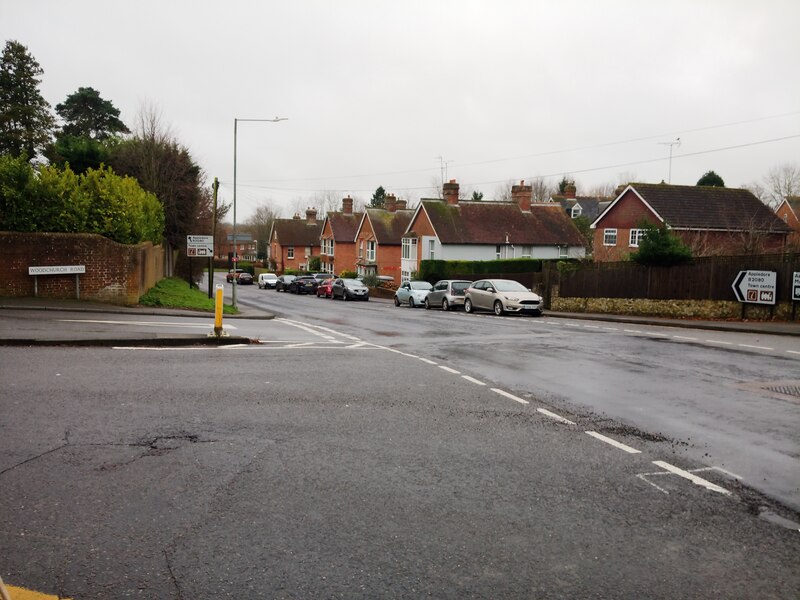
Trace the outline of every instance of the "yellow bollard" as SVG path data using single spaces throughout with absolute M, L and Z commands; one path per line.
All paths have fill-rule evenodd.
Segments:
M 222 317 L 223 319 L 223 302 L 224 286 L 221 284 L 216 284 L 215 289 L 215 316 L 214 333 L 217 337 L 221 337 L 223 334 Z

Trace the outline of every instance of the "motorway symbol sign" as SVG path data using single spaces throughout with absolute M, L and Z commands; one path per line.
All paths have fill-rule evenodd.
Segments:
M 773 305 L 776 303 L 777 273 L 772 271 L 740 271 L 732 285 L 733 290 L 738 301 L 745 303 L 768 304 Z
M 793 272 L 792 296 L 792 301 L 800 301 L 800 272 Z
M 213 236 L 207 235 L 187 235 L 187 257 L 212 257 L 214 252 Z

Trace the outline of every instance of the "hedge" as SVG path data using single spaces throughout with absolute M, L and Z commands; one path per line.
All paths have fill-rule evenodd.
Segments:
M 426 260 L 421 261 L 420 271 L 417 278 L 433 283 L 438 280 L 447 279 L 470 275 L 487 275 L 499 273 L 522 273 L 541 272 L 543 261 L 538 259 L 521 259 L 504 259 L 488 261 L 460 261 Z

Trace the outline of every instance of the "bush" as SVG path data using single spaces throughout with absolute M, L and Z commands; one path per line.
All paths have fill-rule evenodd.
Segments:
M 371 288 L 375 288 L 379 286 L 379 281 L 377 275 L 372 275 L 372 274 L 363 277 L 362 281 L 364 285 Z
M 644 234 L 639 243 L 639 250 L 630 255 L 631 260 L 643 265 L 662 266 L 669 266 L 683 264 L 691 261 L 692 257 L 691 249 L 682 242 L 679 237 L 672 233 L 665 223 L 658 226 L 647 223 L 640 223 L 640 228 L 644 230 Z
M 451 279 L 461 276 L 473 275 L 477 276 L 501 273 L 519 273 L 542 272 L 542 261 L 537 259 L 502 259 L 490 261 L 460 261 L 426 260 L 421 261 L 420 271 L 418 275 L 420 279 L 433 283 L 442 279 Z
M 358 277 L 357 272 L 353 271 L 344 271 L 339 274 L 340 279 L 341 278 L 348 278 L 352 279 Z

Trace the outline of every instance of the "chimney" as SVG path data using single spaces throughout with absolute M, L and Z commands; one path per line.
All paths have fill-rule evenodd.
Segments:
M 316 218 L 317 212 L 315 208 L 308 208 L 306 211 L 306 222 L 308 225 L 312 225 L 316 224 Z
M 343 198 L 342 203 L 342 213 L 345 215 L 353 215 L 353 199 L 348 195 L 347 197 Z
M 397 210 L 405 210 L 407 205 L 407 201 L 398 199 L 396 202 L 397 208 Z
M 395 195 L 390 193 L 385 196 L 384 201 L 384 209 L 389 212 L 394 213 L 397 208 L 397 201 Z
M 519 185 L 513 185 L 511 191 L 512 201 L 518 205 L 521 211 L 530 212 L 532 200 L 532 185 L 525 185 L 524 180 L 521 180 Z
M 443 183 L 443 197 L 446 203 L 450 205 L 458 205 L 459 189 L 459 185 L 455 179 L 451 179 L 448 183 Z
M 565 186 L 564 196 L 568 199 L 576 199 L 576 187 L 573 182 Z
M 300 220 L 301 217 L 300 217 L 299 213 L 295 213 L 293 217 L 293 220 Z

